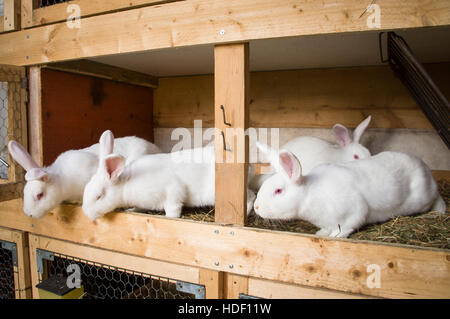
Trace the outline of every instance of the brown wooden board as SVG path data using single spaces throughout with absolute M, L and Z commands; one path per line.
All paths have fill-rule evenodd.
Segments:
M 135 135 L 153 142 L 153 89 L 121 83 L 113 81 L 46 69 L 42 69 L 42 132 L 44 164 L 47 165 L 53 162 L 60 153 L 69 149 L 74 149 L 86 147 L 97 142 L 102 132 L 107 129 L 112 130 L 116 137 Z

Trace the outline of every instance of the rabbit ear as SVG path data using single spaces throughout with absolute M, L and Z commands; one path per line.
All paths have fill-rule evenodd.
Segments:
M 105 159 L 104 158 L 106 171 L 111 182 L 116 182 L 118 178 L 123 171 L 125 166 L 126 159 L 123 156 L 119 155 L 109 155 Z
M 40 166 L 36 163 L 28 152 L 24 149 L 22 145 L 15 141 L 10 141 L 8 144 L 8 148 L 11 155 L 17 163 L 18 163 L 27 171 L 29 171 L 36 168 L 40 168 Z
M 356 143 L 359 143 L 359 141 L 361 137 L 369 125 L 371 120 L 371 116 L 368 116 L 367 118 L 358 125 L 354 131 L 353 135 L 355 144 Z
M 292 183 L 296 183 L 300 184 L 301 180 L 301 175 L 302 169 L 299 161 L 295 156 L 295 155 L 288 151 L 284 150 L 282 150 L 279 154 L 279 161 L 281 166 L 283 170 L 286 174 L 288 178 Z
M 40 168 L 34 168 L 30 170 L 25 174 L 25 179 L 27 182 L 30 181 L 39 180 L 43 182 L 48 182 L 49 178 L 49 176 L 47 172 L 44 169 Z
M 338 142 L 341 147 L 345 147 L 347 145 L 352 142 L 352 140 L 346 127 L 340 124 L 336 124 L 332 129 L 333 132 Z
M 102 134 L 99 141 L 100 145 L 99 149 L 99 158 L 103 158 L 111 154 L 112 154 L 114 146 L 114 136 L 113 134 L 109 129 Z

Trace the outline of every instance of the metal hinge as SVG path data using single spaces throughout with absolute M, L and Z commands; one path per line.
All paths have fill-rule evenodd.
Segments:
M 12 255 L 12 257 L 13 265 L 17 267 L 18 266 L 17 247 L 16 243 L 9 242 L 5 241 L 1 241 L 1 247 L 4 249 L 11 251 Z
M 240 293 L 242 294 L 239 294 L 239 299 L 264 299 L 259 297 L 253 296 L 252 296 L 244 294 Z
M 39 249 L 36 249 L 37 267 L 37 269 L 38 273 L 42 275 L 44 272 L 44 267 L 43 262 L 44 258 L 46 260 L 53 261 L 54 259 L 54 253 L 47 251 Z
M 205 299 L 205 286 L 181 281 L 177 281 L 176 283 L 176 287 L 177 291 L 185 293 L 193 294 L 194 295 L 196 299 Z

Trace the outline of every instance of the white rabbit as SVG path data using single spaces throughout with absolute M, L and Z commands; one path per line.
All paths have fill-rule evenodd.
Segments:
M 35 218 L 41 218 L 48 212 L 64 201 L 80 201 L 82 198 L 84 187 L 97 170 L 98 162 L 98 145 L 79 150 L 71 150 L 61 153 L 53 163 L 47 167 L 40 167 L 23 147 L 15 141 L 10 141 L 8 147 L 10 154 L 27 172 L 25 176 L 26 184 L 24 188 L 24 211 L 26 215 Z M 118 151 L 125 156 L 131 161 L 141 155 L 151 152 L 159 152 L 159 148 L 151 143 L 139 138 L 133 137 L 117 138 Z
M 180 217 L 183 206 L 194 207 L 213 206 L 215 199 L 215 172 L 214 147 L 210 145 L 203 148 L 184 150 L 167 154 L 146 155 L 126 165 L 123 157 L 116 154 L 111 154 L 114 142 L 112 132 L 107 139 L 100 141 L 101 154 L 110 154 L 104 158 L 100 158 L 100 162 L 96 173 L 85 187 L 83 199 L 83 211 L 90 219 L 94 220 L 117 208 L 124 207 L 136 207 L 140 209 L 157 210 L 164 210 L 167 217 Z M 249 191 L 247 208 L 251 210 L 255 196 L 255 194 Z
M 364 159 L 371 156 L 370 151 L 365 147 L 359 143 L 361 137 L 367 128 L 371 120 L 371 116 L 369 116 L 357 126 L 354 131 L 352 139 L 347 128 L 340 124 L 336 124 L 331 130 L 339 144 L 334 144 L 320 138 L 305 136 L 294 138 L 285 144 L 280 148 L 290 151 L 299 159 L 302 164 L 302 170 L 305 175 L 309 173 L 315 166 L 326 163 L 344 163 L 360 159 Z M 263 182 L 270 177 L 270 173 L 251 177 L 250 188 L 256 191 L 260 188 Z
M 264 218 L 279 219 L 300 219 L 308 221 L 321 229 L 315 234 L 336 237 L 346 237 L 365 224 L 385 221 L 395 216 L 408 215 L 433 210 L 445 213 L 446 209 L 445 203 L 439 194 L 437 185 L 431 174 L 430 170 L 423 161 L 414 156 L 402 153 L 390 152 L 384 152 L 367 159 L 341 164 L 324 164 L 316 167 L 307 175 L 302 176 L 302 171 L 300 163 L 294 154 L 286 150 L 276 151 L 264 145 L 258 145 L 262 151 L 267 152 L 277 172 L 264 183 L 258 193 L 254 205 L 255 213 Z

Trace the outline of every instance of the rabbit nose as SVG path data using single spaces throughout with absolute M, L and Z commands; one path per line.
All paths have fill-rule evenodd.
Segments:
M 256 210 L 260 209 L 259 208 L 258 204 L 257 206 L 256 204 L 254 208 L 256 209 L 254 210 Z

